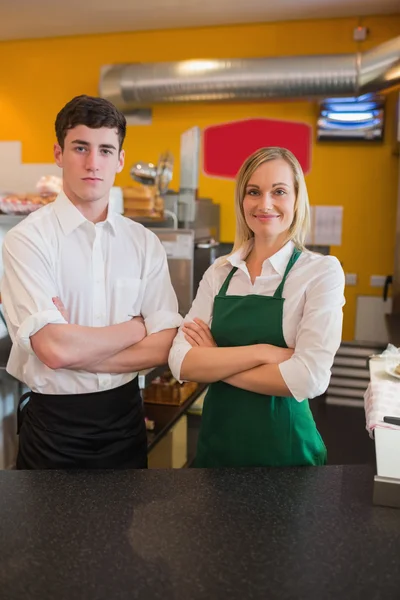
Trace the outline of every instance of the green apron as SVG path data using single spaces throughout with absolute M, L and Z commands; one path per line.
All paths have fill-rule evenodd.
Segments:
M 211 384 L 205 397 L 195 467 L 246 467 L 269 466 L 322 465 L 326 463 L 326 448 L 318 432 L 307 399 L 299 402 L 292 397 L 269 396 L 244 390 L 220 381 Z M 232 268 L 214 301 L 211 331 L 215 341 L 220 348 L 264 343 L 287 348 L 282 329 L 284 299 L 282 294 L 288 274 L 302 252 L 295 249 L 288 263 L 283 278 L 274 295 L 269 297 L 251 294 L 246 296 L 226 295 L 231 280 L 238 268 Z

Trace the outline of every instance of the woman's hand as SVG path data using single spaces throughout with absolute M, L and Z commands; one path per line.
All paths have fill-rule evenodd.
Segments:
M 191 345 L 193 347 L 199 346 L 200 347 L 216 347 L 217 345 L 214 340 L 211 333 L 210 329 L 207 324 L 202 321 L 201 319 L 195 318 L 194 321 L 187 322 L 183 324 L 182 330 L 185 336 L 185 338 Z
M 290 359 L 294 353 L 294 350 L 290 348 L 283 348 L 267 344 L 266 346 L 267 354 L 266 352 L 267 357 L 266 364 L 279 364 L 286 361 Z

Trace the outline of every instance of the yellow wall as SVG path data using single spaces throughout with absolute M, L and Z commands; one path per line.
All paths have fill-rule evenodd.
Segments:
M 52 162 L 53 124 L 57 112 L 72 96 L 83 93 L 97 95 L 100 66 L 110 63 L 136 61 L 161 61 L 194 58 L 270 56 L 353 52 L 367 49 L 400 34 L 400 15 L 365 18 L 362 23 L 370 29 L 369 39 L 360 45 L 352 41 L 352 32 L 359 20 L 350 18 L 325 21 L 309 21 L 89 36 L 5 42 L 0 43 L 0 140 L 21 140 L 23 144 L 23 161 L 28 162 Z M 307 179 L 312 204 L 344 205 L 343 246 L 331 248 L 341 261 L 346 272 L 358 273 L 358 285 L 346 289 L 344 339 L 353 339 L 356 298 L 358 294 L 380 294 L 381 290 L 369 288 L 369 275 L 391 273 L 393 269 L 394 238 L 397 191 L 397 158 L 393 155 L 395 94 L 388 96 L 388 117 L 384 144 L 336 143 L 313 144 L 313 168 Z M 195 125 L 202 128 L 211 124 L 251 117 L 278 118 L 305 122 L 315 126 L 317 111 L 315 102 L 290 102 L 223 104 L 196 104 L 184 106 L 156 106 L 153 111 L 153 121 L 151 126 L 129 128 L 126 144 L 127 168 L 116 182 L 122 185 L 130 183 L 128 166 L 138 159 L 155 161 L 162 151 L 170 149 L 178 160 L 180 133 Z M 200 175 L 200 195 L 213 198 L 222 205 L 222 240 L 233 240 L 233 183 Z M 178 181 L 179 169 L 177 164 L 173 184 Z

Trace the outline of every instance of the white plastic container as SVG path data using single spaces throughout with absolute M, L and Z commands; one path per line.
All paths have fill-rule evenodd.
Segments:
M 400 428 L 392 429 L 377 426 L 374 430 L 377 470 L 377 476 L 384 477 L 395 478 L 400 479 Z
M 124 208 L 123 195 L 122 188 L 115 186 L 111 188 L 109 198 L 109 208 L 112 212 L 116 212 L 120 214 L 124 214 Z

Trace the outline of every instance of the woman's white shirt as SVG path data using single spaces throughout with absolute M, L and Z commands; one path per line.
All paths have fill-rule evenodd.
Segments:
M 283 291 L 284 302 L 283 309 L 283 333 L 287 346 L 295 349 L 293 356 L 279 365 L 280 372 L 293 397 L 300 401 L 306 398 L 312 398 L 324 393 L 329 384 L 333 360 L 341 342 L 344 298 L 344 272 L 337 258 L 331 255 L 325 256 L 305 250 L 292 268 L 286 280 Z M 248 245 L 225 259 L 219 259 L 205 272 L 191 308 L 184 320 L 185 322 L 200 318 L 211 327 L 214 299 L 233 266 L 238 268 L 231 281 L 226 295 L 240 295 L 257 294 L 267 296 L 272 296 L 282 280 L 286 267 L 294 248 L 293 242 L 288 242 L 284 247 L 268 259 L 264 261 L 261 274 L 255 280 L 253 285 L 244 259 L 250 250 Z M 187 353 L 191 348 L 180 328 L 172 346 L 169 357 L 169 366 L 174 376 L 180 380 L 181 365 Z

